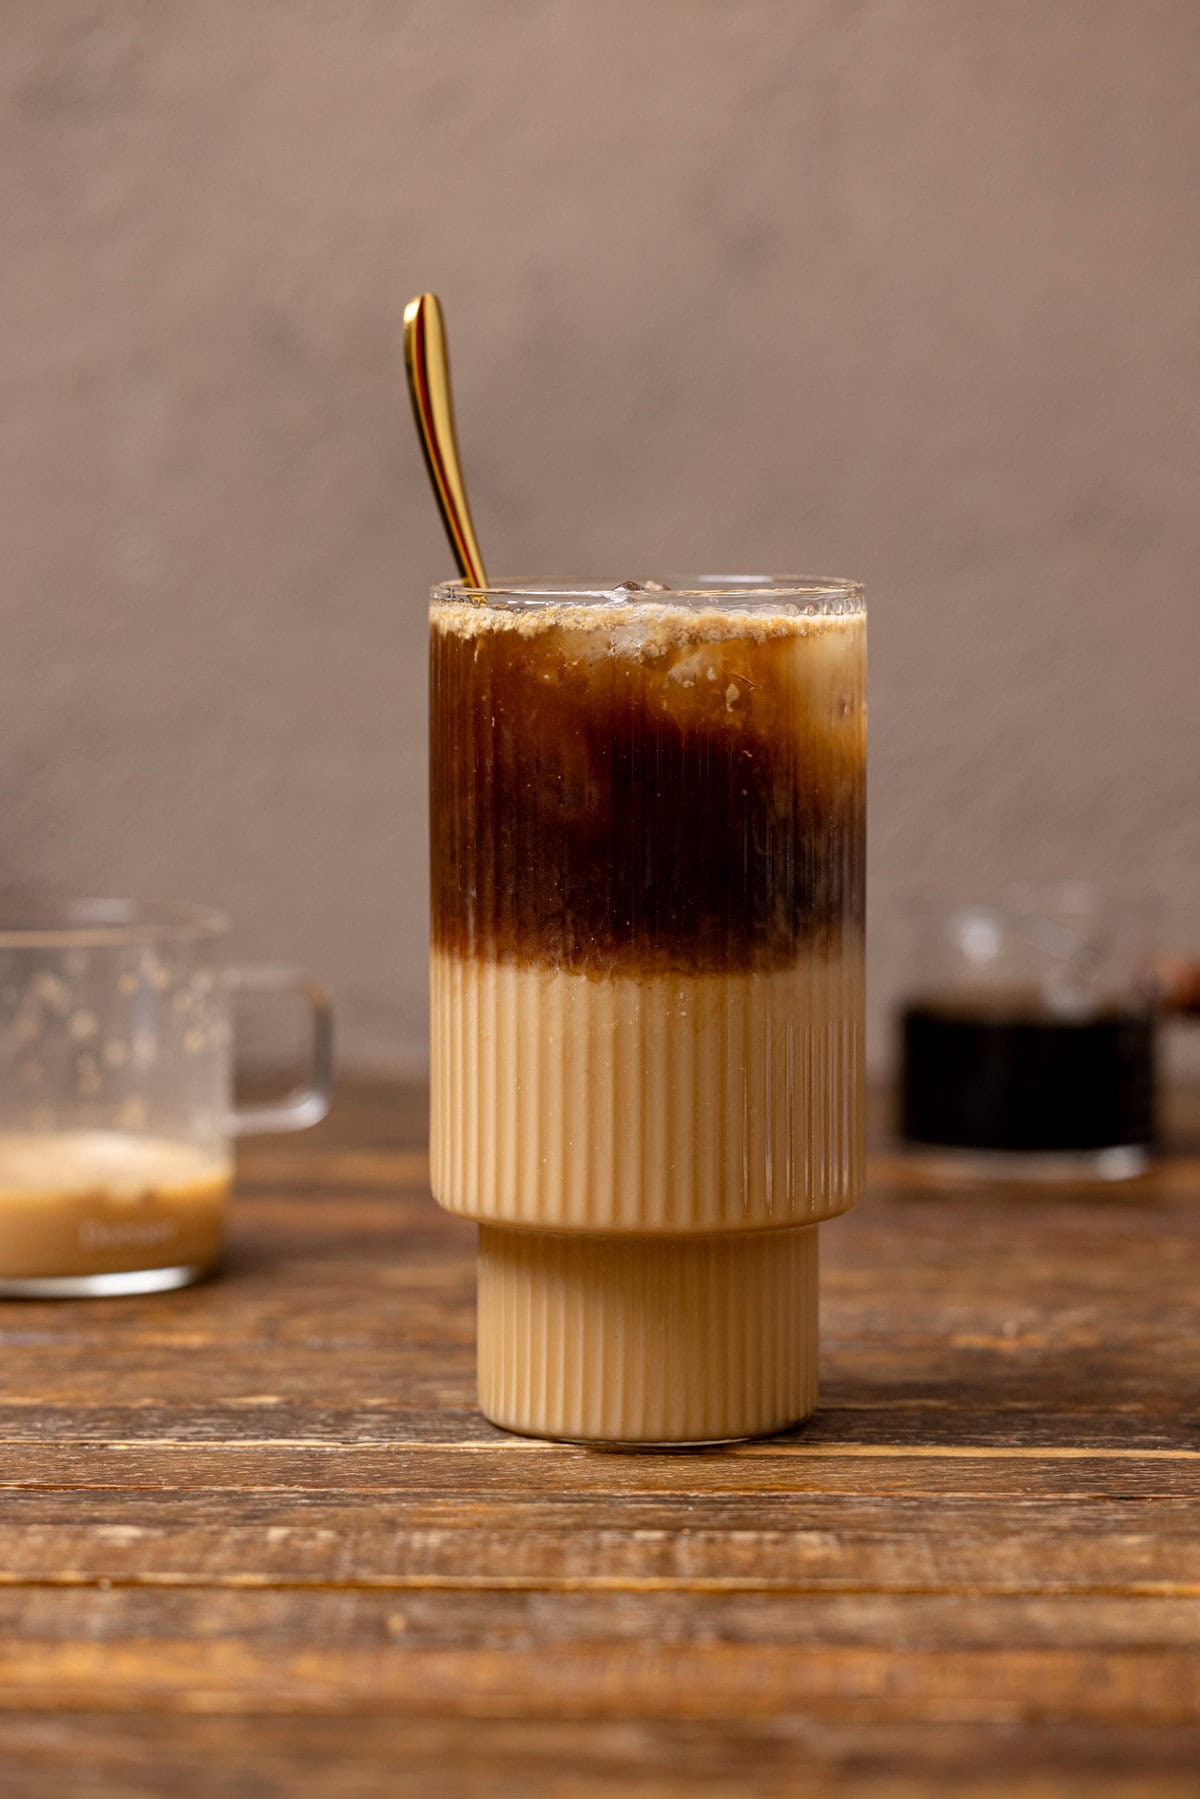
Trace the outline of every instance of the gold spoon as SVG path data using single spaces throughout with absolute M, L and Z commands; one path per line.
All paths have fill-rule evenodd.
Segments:
M 404 337 L 406 370 L 418 433 L 435 496 L 460 574 L 468 586 L 481 589 L 487 586 L 486 574 L 469 510 L 456 441 L 445 330 L 440 303 L 434 293 L 423 293 L 410 301 L 404 311 Z

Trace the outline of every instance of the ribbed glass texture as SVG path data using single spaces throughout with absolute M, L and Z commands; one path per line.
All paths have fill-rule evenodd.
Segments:
M 796 602 L 574 601 L 569 595 L 522 606 L 437 602 L 432 614 L 433 1184 L 443 1206 L 471 1216 L 560 1229 L 677 1232 L 809 1224 L 852 1205 L 862 1183 L 862 1085 L 865 621 L 860 610 L 810 611 Z
M 776 1431 L 811 1413 L 817 1395 L 817 1233 L 816 1229 L 675 1239 L 536 1233 L 485 1226 L 480 1231 L 479 1288 L 480 1393 L 483 1410 L 496 1422 L 515 1431 L 588 1441 L 708 1443 Z
M 483 1408 L 515 1429 L 604 1439 L 690 1441 L 772 1430 L 812 1409 L 816 1370 L 815 1233 L 808 1228 L 854 1204 L 863 1178 L 863 890 L 865 799 L 865 623 L 858 591 L 843 584 L 716 584 L 683 592 L 672 589 L 439 591 L 431 612 L 432 1182 L 442 1206 L 481 1222 L 480 1361 Z

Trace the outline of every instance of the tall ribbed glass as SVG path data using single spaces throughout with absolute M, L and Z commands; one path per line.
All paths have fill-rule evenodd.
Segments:
M 860 590 L 850 583 L 739 579 L 597 589 L 525 584 L 471 591 L 454 583 L 435 590 L 431 612 L 432 1183 L 441 1205 L 480 1222 L 479 1361 L 481 1407 L 498 1424 L 526 1433 L 598 1441 L 675 1443 L 713 1441 L 774 1431 L 807 1416 L 817 1399 L 817 1225 L 858 1200 L 863 1172 L 863 935 L 865 795 L 865 619 Z

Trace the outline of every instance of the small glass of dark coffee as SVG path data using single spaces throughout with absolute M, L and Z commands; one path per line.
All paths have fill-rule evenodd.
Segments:
M 1009 888 L 997 902 L 984 905 L 918 904 L 912 908 L 915 941 L 909 991 L 900 1013 L 900 1130 L 909 1143 L 950 1152 L 957 1165 L 966 1159 L 975 1171 L 1041 1177 L 1124 1179 L 1144 1172 L 1155 1141 L 1155 985 L 1152 970 L 1152 920 L 1145 907 L 1122 909 L 1082 881 Z

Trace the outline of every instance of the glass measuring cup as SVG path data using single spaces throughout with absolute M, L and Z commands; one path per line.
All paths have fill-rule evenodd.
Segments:
M 95 1296 L 151 1292 L 188 1284 L 210 1270 L 222 1252 L 232 1168 L 231 1139 L 247 1133 L 302 1130 L 325 1115 L 332 1088 L 332 1024 L 329 998 L 308 977 L 286 968 L 233 969 L 225 963 L 227 924 L 222 915 L 197 906 L 110 900 L 54 900 L 0 898 L 0 1296 Z M 234 1108 L 233 1009 L 239 993 L 293 997 L 308 1012 L 312 1064 L 301 1084 L 277 1102 Z

